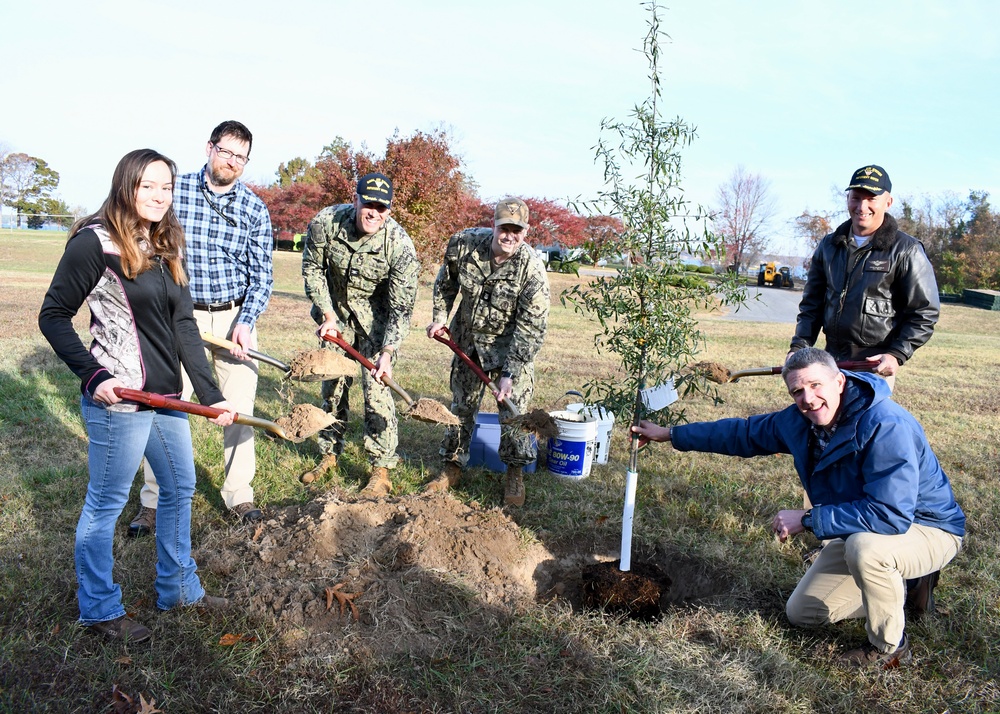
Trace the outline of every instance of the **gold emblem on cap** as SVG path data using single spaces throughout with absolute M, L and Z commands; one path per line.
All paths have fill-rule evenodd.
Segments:
M 377 190 L 385 192 L 385 188 L 382 187 L 388 187 L 388 183 L 381 178 L 377 177 L 375 178 L 369 179 L 367 183 L 369 187 L 373 187 Z
M 519 210 L 520 206 L 516 203 L 507 203 L 506 205 L 509 213 L 514 214 L 519 214 Z

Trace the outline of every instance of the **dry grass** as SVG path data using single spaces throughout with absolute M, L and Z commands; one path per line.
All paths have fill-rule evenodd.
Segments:
M 73 532 L 86 485 L 85 438 L 78 418 L 78 381 L 54 358 L 33 324 L 62 240 L 55 236 L 12 245 L 3 234 L 0 250 L 0 711 L 107 712 L 113 684 L 131 694 L 153 696 L 164 711 L 344 712 L 449 711 L 478 712 L 806 712 L 984 712 L 1000 710 L 998 643 L 1000 639 L 1000 498 L 997 493 L 1000 422 L 997 418 L 1000 314 L 947 304 L 935 336 L 899 374 L 896 399 L 920 418 L 969 517 L 968 546 L 940 581 L 940 614 L 911 626 L 919 666 L 887 674 L 846 672 L 830 665 L 831 654 L 864 638 L 859 622 L 809 632 L 790 628 L 782 615 L 783 602 L 801 573 L 800 556 L 810 543 L 777 544 L 766 529 L 772 513 L 800 499 L 790 461 L 783 456 L 742 461 L 652 447 L 643 455 L 636 524 L 637 552 L 673 562 L 691 599 L 654 625 L 624 624 L 599 616 L 575 613 L 561 600 L 517 614 L 484 609 L 470 592 L 453 589 L 453 639 L 432 658 L 368 656 L 347 639 L 322 662 L 300 662 L 281 644 L 271 626 L 234 613 L 209 619 L 173 612 L 152 619 L 154 645 L 129 651 L 105 647 L 76 627 Z M 558 553 L 617 554 L 626 441 L 621 426 L 614 433 L 610 463 L 582 482 L 564 481 L 541 471 L 528 481 L 528 504 L 516 517 L 526 534 Z M 537 363 L 536 405 L 552 405 L 596 374 L 614 373 L 615 364 L 593 351 L 593 327 L 558 305 L 558 293 L 576 277 L 550 274 L 553 290 L 552 330 Z M 262 350 L 287 361 L 294 351 L 317 346 L 298 274 L 299 256 L 276 254 L 277 292 L 260 326 Z M 707 340 L 702 358 L 737 369 L 781 363 L 789 339 L 790 326 L 731 322 L 708 314 L 702 324 Z M 430 319 L 429 282 L 425 281 L 395 377 L 412 395 L 448 401 L 447 372 L 452 353 L 422 333 Z M 258 438 L 258 498 L 268 505 L 308 501 L 310 494 L 295 477 L 319 457 L 313 441 L 297 445 Z M 205 548 L 230 529 L 217 491 L 222 479 L 220 434 L 202 419 L 192 425 L 201 477 L 195 503 L 194 541 Z M 789 400 L 778 377 L 755 377 L 718 387 L 722 406 L 702 398 L 681 404 L 690 420 L 740 416 L 781 407 Z M 401 430 L 400 490 L 415 491 L 435 467 L 440 427 L 408 420 Z M 127 593 L 141 595 L 126 605 L 148 611 L 153 567 L 149 542 L 118 542 L 118 572 Z M 283 383 L 279 371 L 262 364 L 258 414 L 273 420 L 296 402 L 319 403 L 319 385 Z M 367 473 L 357 416 L 352 418 L 341 477 L 330 477 L 318 487 L 358 488 Z M 456 495 L 488 505 L 500 502 L 498 477 L 478 469 Z M 253 587 L 237 569 L 226 578 L 206 574 L 211 591 Z M 257 640 L 227 649 L 216 644 L 225 631 L 253 635 Z

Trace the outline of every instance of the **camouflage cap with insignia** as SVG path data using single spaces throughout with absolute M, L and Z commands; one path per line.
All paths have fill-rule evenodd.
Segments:
M 510 197 L 500 200 L 497 204 L 495 210 L 495 225 L 498 226 L 508 224 L 512 224 L 527 229 L 529 226 L 529 211 L 525 202 L 517 198 Z
M 390 207 L 393 194 L 393 185 L 390 179 L 383 174 L 378 172 L 365 175 L 358 181 L 357 188 L 357 194 L 362 204 L 365 203 L 375 202 Z
M 882 194 L 884 192 L 891 192 L 891 182 L 887 173 L 882 167 L 875 165 L 870 165 L 857 169 L 853 174 L 849 186 L 844 190 L 859 189 L 864 190 L 876 195 Z

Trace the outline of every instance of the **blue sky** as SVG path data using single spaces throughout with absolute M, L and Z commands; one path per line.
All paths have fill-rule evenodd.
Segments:
M 336 135 L 380 153 L 389 135 L 446 126 L 485 200 L 510 193 L 558 199 L 596 194 L 603 182 L 592 152 L 602 117 L 622 118 L 649 93 L 645 60 L 639 52 L 648 17 L 638 3 L 621 0 L 509 0 L 503 3 L 446 0 L 359 2 L 295 0 L 227 4 L 101 0 L 86 2 L 5 2 L 0 10 L 0 144 L 46 159 L 62 176 L 58 195 L 71 205 L 95 209 L 105 196 L 116 160 L 131 149 L 149 145 L 172 157 L 184 172 L 200 167 L 207 134 L 221 119 L 238 118 L 251 128 L 256 140 L 245 178 L 269 184 L 279 163 L 299 155 L 311 159 Z M 768 179 L 779 210 L 772 229 L 776 249 L 793 251 L 791 220 L 804 210 L 833 210 L 843 203 L 835 194 L 861 164 L 879 163 L 889 171 L 897 198 L 1000 190 L 1000 154 L 997 150 L 1000 4 L 988 0 L 898 1 L 850 5 L 804 0 L 677 0 L 666 3 L 663 66 L 665 113 L 696 124 L 699 137 L 685 153 L 683 186 L 691 200 L 712 206 L 718 188 L 739 165 Z

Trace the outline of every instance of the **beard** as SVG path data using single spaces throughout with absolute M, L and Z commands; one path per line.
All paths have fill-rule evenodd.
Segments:
M 211 182 L 214 186 L 221 187 L 227 187 L 233 184 L 239 176 L 239 174 L 227 168 L 221 170 L 227 173 L 222 173 L 214 167 L 210 166 L 209 171 Z

